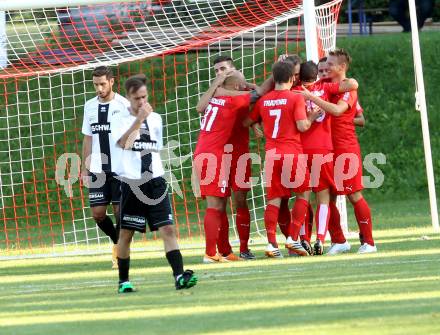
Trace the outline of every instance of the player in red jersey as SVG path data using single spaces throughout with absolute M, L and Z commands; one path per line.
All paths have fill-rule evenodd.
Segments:
M 327 57 L 324 57 L 319 60 L 318 65 L 318 78 L 322 80 L 326 80 L 331 81 L 331 80 L 328 75 Z M 354 124 L 359 127 L 364 127 L 365 123 L 365 120 L 363 114 L 363 109 L 358 101 L 356 107 L 357 111 L 355 116 L 353 120 Z
M 234 96 L 212 97 L 206 109 L 194 155 L 194 166 L 200 185 L 201 196 L 206 197 L 207 205 L 204 222 L 206 245 L 206 252 L 203 262 L 210 263 L 224 261 L 239 260 L 236 256 L 232 254 L 232 250 L 224 251 L 225 244 L 219 243 L 219 230 L 223 224 L 226 211 L 226 201 L 230 194 L 230 175 L 233 147 L 228 141 L 234 128 L 235 122 L 241 110 L 250 106 L 250 94 Z M 229 90 L 239 89 L 243 83 L 242 78 L 238 73 L 224 79 L 223 87 Z M 218 244 L 219 253 L 215 252 Z M 231 255 L 235 256 L 232 260 Z
M 290 91 L 294 81 L 294 65 L 288 62 L 276 62 L 272 68 L 272 73 L 275 83 L 275 89 L 259 99 L 245 123 L 248 126 L 256 122 L 262 121 L 266 144 L 265 174 L 266 172 L 267 202 L 264 218 L 268 241 L 268 245 L 265 253 L 269 257 L 282 257 L 276 239 L 276 226 L 278 221 L 281 202 L 289 199 L 293 190 L 296 194 L 296 199 L 292 214 L 292 221 L 288 227 L 288 235 L 285 246 L 302 256 L 308 255 L 307 251 L 303 248 L 298 240 L 299 232 L 308 208 L 309 186 L 309 175 L 304 157 L 300 157 L 302 150 L 300 133 L 310 128 L 311 120 L 306 116 L 305 103 L 301 96 Z M 314 118 L 311 113 L 310 118 Z
M 377 251 L 372 234 L 372 227 L 371 212 L 367 202 L 362 195 L 362 162 L 359 143 L 356 134 L 353 120 L 357 112 L 357 91 L 352 91 L 333 97 L 330 103 L 315 96 L 308 91 L 304 91 L 303 95 L 327 112 L 333 115 L 332 122 L 332 138 L 334 149 L 335 173 L 336 194 L 332 195 L 330 204 L 331 218 L 329 224 L 329 230 L 332 236 L 333 244 L 328 254 L 335 254 L 349 250 L 349 245 L 344 236 L 340 224 L 339 213 L 335 203 L 337 194 L 345 194 L 354 207 L 355 214 L 363 242 L 357 253 L 369 253 Z M 327 61 L 329 78 L 334 82 L 340 82 L 346 78 L 346 74 L 351 60 L 347 52 L 341 49 L 330 52 Z
M 278 221 L 280 229 L 284 236 L 287 238 L 289 234 L 288 228 L 290 224 L 291 220 L 291 216 L 289 208 L 289 198 L 283 198 L 280 205 Z M 283 54 L 278 57 L 278 61 L 283 62 L 290 62 L 293 66 L 293 72 L 294 74 L 292 87 L 299 85 L 299 78 L 301 59 L 298 55 L 294 54 L 290 55 L 286 54 Z M 260 86 L 256 88 L 258 95 L 262 96 L 274 89 L 275 85 L 273 75 L 271 75 Z M 312 208 L 309 203 L 309 209 L 306 216 L 306 223 L 313 217 L 313 213 Z M 297 255 L 295 252 L 289 249 L 289 255 Z
M 234 203 L 236 211 L 236 226 L 240 241 L 240 251 L 239 258 L 247 260 L 252 260 L 256 258 L 249 248 L 248 244 L 250 233 L 250 215 L 247 200 L 247 194 L 250 189 L 251 164 L 249 160 L 242 160 L 243 163 L 238 166 L 239 158 L 249 154 L 249 131 L 248 127 L 243 127 L 242 123 L 249 111 L 249 106 L 244 106 L 238 113 L 231 136 L 228 142 L 233 145 L 230 180 L 234 196 Z M 231 57 L 223 56 L 219 56 L 214 61 L 214 70 L 216 74 L 216 78 L 208 89 L 201 97 L 196 107 L 198 112 L 203 112 L 208 104 L 209 100 L 213 97 L 226 96 L 235 96 L 250 93 L 242 90 L 255 89 L 257 86 L 247 83 L 241 84 L 240 91 L 225 89 L 221 84 L 225 77 L 237 70 L 234 65 Z M 229 223 L 226 211 L 222 215 L 222 224 L 220 229 L 219 246 L 219 252 L 232 260 L 236 259 L 229 241 Z M 251 102 L 255 101 L 257 97 L 255 91 L 251 91 Z M 259 130 L 254 127 L 254 132 Z M 243 81 L 245 77 L 240 74 L 242 77 Z
M 335 188 L 333 177 L 333 149 L 331 133 L 331 117 L 322 110 L 320 115 L 312 124 L 311 128 L 307 131 L 301 134 L 301 138 L 304 151 L 308 156 L 308 167 L 311 174 L 311 181 L 312 191 L 316 193 L 317 203 L 316 221 L 317 233 L 317 239 L 314 245 L 314 253 L 318 255 L 323 255 L 323 246 L 328 227 L 329 213 L 330 190 Z M 354 79 L 349 79 L 340 83 L 320 80 L 316 81 L 319 69 L 317 65 L 310 61 L 301 64 L 300 73 L 300 78 L 302 85 L 314 95 L 319 97 L 324 100 L 328 101 L 333 95 L 357 89 L 358 85 Z M 301 237 L 303 246 L 308 252 L 311 248 L 310 246 L 311 228 L 306 222 L 303 227 Z M 306 104 L 308 110 L 312 110 L 319 107 L 312 102 L 308 100 Z

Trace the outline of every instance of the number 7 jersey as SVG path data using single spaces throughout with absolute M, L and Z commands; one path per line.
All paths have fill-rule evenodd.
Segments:
M 296 121 L 307 119 L 304 99 L 301 95 L 293 93 L 289 90 L 273 90 L 259 99 L 251 112 L 250 117 L 253 121 L 258 122 L 262 121 L 264 133 L 266 140 L 266 152 L 274 148 L 278 154 L 298 153 L 302 153 L 302 147 L 300 133 L 297 128 Z
M 224 149 L 225 144 L 227 144 L 232 132 L 237 116 L 239 109 L 250 106 L 250 94 L 244 94 L 246 95 L 232 96 L 224 96 L 212 98 L 211 97 L 210 102 L 205 111 L 201 124 L 201 128 L 194 154 L 207 153 L 222 154 Z

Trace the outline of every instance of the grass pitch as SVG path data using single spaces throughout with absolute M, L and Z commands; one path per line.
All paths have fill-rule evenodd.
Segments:
M 0 334 L 176 334 L 180 333 L 199 334 L 286 334 L 290 333 L 329 334 L 440 334 L 440 236 L 432 233 L 425 201 L 400 201 L 373 205 L 377 228 L 375 234 L 379 252 L 373 255 L 356 255 L 359 241 L 351 240 L 353 251 L 346 255 L 331 257 L 286 258 L 281 260 L 268 260 L 263 258 L 263 246 L 252 246 L 259 257 L 258 261 L 209 265 L 200 264 L 203 249 L 183 250 L 187 267 L 196 271 L 199 276 L 199 284 L 191 290 L 175 291 L 170 270 L 162 252 L 135 252 L 132 256 L 131 279 L 139 291 L 133 294 L 121 295 L 116 294 L 117 272 L 110 269 L 110 254 L 105 255 L 2 261 L 0 265 Z

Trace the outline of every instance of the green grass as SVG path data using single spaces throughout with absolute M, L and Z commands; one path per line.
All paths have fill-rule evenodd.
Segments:
M 253 246 L 259 257 L 258 261 L 230 264 L 200 265 L 202 249 L 183 250 L 187 267 L 194 269 L 199 276 L 199 283 L 194 289 L 178 292 L 174 290 L 169 268 L 161 252 L 136 252 L 132 254 L 131 280 L 140 291 L 134 294 L 121 296 L 116 293 L 117 272 L 110 270 L 109 254 L 104 255 L 0 261 L 0 334 L 107 334 L 174 334 L 179 333 L 202 334 L 283 334 L 293 333 L 326 334 L 438 334 L 440 330 L 440 236 L 431 232 L 426 202 L 392 201 L 374 204 L 375 237 L 380 252 L 374 255 L 355 255 L 359 242 L 351 239 L 353 250 L 347 255 L 332 257 L 286 258 L 282 260 L 264 260 L 262 246 Z

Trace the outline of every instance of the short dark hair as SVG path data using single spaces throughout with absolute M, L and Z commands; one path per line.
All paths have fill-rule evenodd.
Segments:
M 283 61 L 284 62 L 275 62 L 272 67 L 272 73 L 275 83 L 288 83 L 290 79 L 294 76 L 294 66 L 291 62 L 287 62 Z
M 349 66 L 351 62 L 351 58 L 347 51 L 346 51 L 343 49 L 336 49 L 329 52 L 330 57 L 331 56 L 334 56 L 338 58 L 338 62 L 341 63 L 345 63 L 348 69 Z
M 318 64 L 323 63 L 325 63 L 327 61 L 327 57 L 325 56 L 326 57 L 321 57 L 323 58 L 319 59 Z
M 312 61 L 308 61 L 303 63 L 302 63 L 300 67 L 300 81 L 303 82 L 315 82 L 318 74 L 318 66 Z
M 301 64 L 302 60 L 301 59 L 298 55 L 294 54 L 292 55 L 290 55 L 285 58 L 284 61 L 290 62 L 295 66 L 299 64 Z
M 95 77 L 99 77 L 106 76 L 106 79 L 109 80 L 113 78 L 113 72 L 111 68 L 106 66 L 97 66 L 93 71 L 92 76 Z
M 129 94 L 136 93 L 141 87 L 146 86 L 147 79 L 145 75 L 143 74 L 139 74 L 129 77 L 125 83 L 125 89 L 127 94 Z
M 213 65 L 214 65 L 221 62 L 230 62 L 231 65 L 234 66 L 233 59 L 229 56 L 221 55 L 217 57 L 213 60 Z

